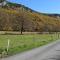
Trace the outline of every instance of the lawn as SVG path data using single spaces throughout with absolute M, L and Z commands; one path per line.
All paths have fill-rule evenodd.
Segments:
M 24 51 L 29 50 L 33 48 L 35 48 L 41 46 L 42 46 L 49 43 L 54 41 L 58 39 L 58 35 L 54 34 L 35 34 L 31 35 L 0 35 L 0 52 L 2 55 L 2 52 L 6 50 L 8 44 L 7 43 L 9 38 L 10 42 L 9 47 L 8 55 L 11 55 L 19 53 Z

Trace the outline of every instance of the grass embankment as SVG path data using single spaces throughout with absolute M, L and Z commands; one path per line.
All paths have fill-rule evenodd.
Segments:
M 0 35 L 0 55 L 1 53 L 3 57 L 3 54 L 5 57 L 6 53 L 7 44 L 8 38 L 10 40 L 9 51 L 8 50 L 8 55 L 11 55 L 21 52 L 34 48 L 45 45 L 45 44 L 49 43 L 58 39 L 57 35 L 58 36 L 59 35 L 53 34 L 35 34 L 33 35 Z M 4 52 L 4 50 L 5 50 L 5 51 Z

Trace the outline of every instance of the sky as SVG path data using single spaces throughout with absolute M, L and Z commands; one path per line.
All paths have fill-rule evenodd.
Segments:
M 44 13 L 56 13 L 60 14 L 60 0 L 8 0 L 15 3 L 17 3 L 22 4 L 36 11 Z

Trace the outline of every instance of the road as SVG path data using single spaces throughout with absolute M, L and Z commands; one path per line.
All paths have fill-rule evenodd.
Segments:
M 16 55 L 5 58 L 1 59 L 0 60 L 60 60 L 60 40 L 58 40 L 54 42 L 41 47 L 33 49 L 29 51 L 24 52 L 19 54 L 16 54 Z

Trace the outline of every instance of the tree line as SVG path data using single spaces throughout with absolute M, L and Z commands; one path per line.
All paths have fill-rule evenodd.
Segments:
M 0 8 L 0 31 L 20 31 L 22 34 L 22 31 L 26 32 L 24 31 L 30 32 L 28 31 L 33 32 L 55 32 L 60 31 L 60 21 L 58 19 L 51 17 L 40 14 L 37 13 L 24 10 L 23 11 L 19 8 L 18 10 L 12 10 L 8 9 Z

